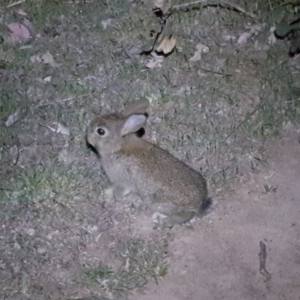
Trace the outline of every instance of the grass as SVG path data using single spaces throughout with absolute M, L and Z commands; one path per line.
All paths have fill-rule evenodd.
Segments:
M 258 3 L 258 21 L 248 18 L 238 12 L 217 7 L 204 7 L 171 15 L 174 34 L 178 41 L 178 48 L 163 61 L 162 67 L 150 70 L 144 67 L 146 55 L 130 61 L 124 54 L 123 50 L 140 44 L 142 32 L 147 33 L 155 20 L 141 2 L 136 1 L 134 5 L 120 0 L 91 2 L 83 4 L 66 4 L 63 0 L 41 1 L 28 0 L 15 8 L 22 8 L 42 36 L 27 49 L 5 46 L 1 49 L 5 62 L 5 73 L 14 74 L 22 68 L 26 74 L 6 80 L 0 75 L 0 117 L 2 129 L 0 135 L 1 162 L 0 205 L 31 205 L 41 211 L 49 211 L 78 205 L 79 224 L 73 225 L 73 219 L 65 220 L 69 228 L 92 225 L 105 228 L 99 235 L 106 234 L 106 223 L 113 223 L 107 215 L 116 213 L 109 203 L 98 201 L 104 183 L 94 162 L 88 162 L 89 154 L 85 144 L 84 135 L 86 125 L 98 112 L 119 110 L 127 103 L 146 95 L 152 99 L 149 132 L 156 131 L 157 143 L 181 159 L 187 156 L 200 162 L 204 174 L 209 180 L 212 193 L 234 183 L 241 173 L 246 173 L 267 162 L 268 158 L 264 150 L 264 141 L 281 136 L 283 125 L 299 123 L 300 96 L 297 71 L 287 55 L 288 47 L 280 42 L 270 46 L 265 60 L 253 59 L 251 52 L 256 57 L 255 40 L 266 46 L 270 27 L 284 15 L 293 14 L 292 7 L 280 7 L 281 1 L 262 1 Z M 81 261 L 79 265 L 84 268 L 84 281 L 89 288 L 91 284 L 105 290 L 108 295 L 114 295 L 142 287 L 150 280 L 158 281 L 167 274 L 166 249 L 161 243 L 139 239 L 133 239 L 128 234 L 126 243 L 118 250 L 119 268 L 110 260 L 98 266 Z M 21 159 L 31 145 L 22 144 L 22 135 L 29 135 L 39 152 L 47 153 L 39 164 L 12 165 L 9 151 L 18 143 Z M 250 27 L 264 22 L 269 25 L 257 35 L 250 38 L 244 46 L 238 46 L 236 40 L 226 42 L 222 35 L 230 35 L 237 38 Z M 61 122 L 71 129 L 71 137 L 53 135 L 45 142 L 45 126 L 55 121 Z M 49 50 L 60 67 L 54 68 L 29 61 L 32 55 L 42 55 Z M 200 42 L 209 46 L 211 50 L 198 62 L 192 65 L 189 60 Z M 10 127 L 5 127 L 5 120 L 19 108 L 23 114 L 20 120 Z M 72 246 L 82 249 L 91 247 L 92 237 L 84 234 L 80 244 Z M 70 284 L 69 277 L 61 284 L 60 267 L 52 270 L 57 285 Z M 62 150 L 67 150 L 67 155 L 75 158 L 70 162 L 58 162 L 57 158 Z M 28 227 L 39 228 L 46 221 L 37 217 Z M 254 10 L 256 1 L 248 1 L 244 4 L 247 9 Z M 63 252 L 59 250 L 55 260 L 49 253 L 49 261 L 59 261 Z M 44 83 L 43 78 L 52 75 L 51 83 Z M 33 246 L 30 259 L 37 262 Z M 102 22 L 111 19 L 111 24 L 103 28 Z M 83 205 L 88 209 L 82 217 L 80 213 Z M 265 187 L 266 192 L 275 192 L 274 187 Z M 64 231 L 58 226 L 54 229 L 60 234 Z M 66 242 L 71 243 L 73 237 L 71 233 Z M 43 247 L 47 248 L 53 241 L 47 241 Z M 90 206 L 90 200 L 96 202 L 95 206 Z M 88 216 L 96 214 L 92 222 Z M 32 273 L 39 274 L 39 267 Z M 22 214 L 15 217 L 22 220 Z M 17 239 L 25 239 L 20 234 Z M 13 249 L 11 258 L 15 259 Z
M 122 261 L 121 267 L 114 271 L 107 265 L 103 264 L 96 268 L 87 269 L 84 273 L 85 276 L 89 281 L 100 284 L 107 292 L 118 293 L 123 293 L 127 291 L 143 287 L 147 283 L 149 279 L 153 279 L 158 285 L 158 280 L 167 274 L 168 266 L 165 260 L 167 250 L 167 246 L 152 242 L 146 242 L 145 240 L 137 239 L 131 239 L 124 244 L 120 253 L 119 256 Z
M 20 170 L 6 178 L 6 187 L 2 193 L 1 200 L 2 202 L 11 203 L 26 203 L 34 206 L 38 208 L 48 208 L 53 207 L 53 204 L 66 207 L 78 197 L 84 197 L 86 202 L 89 200 L 87 175 L 79 172 L 74 169 L 65 167 L 54 162 L 49 162 L 42 165 L 34 165 L 33 167 Z

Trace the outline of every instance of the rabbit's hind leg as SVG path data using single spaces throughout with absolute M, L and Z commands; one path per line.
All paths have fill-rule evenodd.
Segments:
M 152 217 L 153 221 L 156 223 L 156 227 L 167 228 L 172 228 L 173 226 L 185 223 L 189 221 L 195 216 L 195 212 L 187 211 L 181 211 L 183 212 L 179 212 L 172 215 L 166 215 L 159 213 L 154 213 Z

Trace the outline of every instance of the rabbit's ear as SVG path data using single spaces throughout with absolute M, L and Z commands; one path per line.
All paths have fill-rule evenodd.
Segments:
M 128 134 L 136 132 L 144 126 L 146 122 L 147 118 L 145 115 L 136 114 L 127 118 L 121 130 L 121 135 L 124 136 Z
M 149 102 L 147 99 L 143 98 L 128 105 L 124 111 L 122 112 L 122 116 L 127 117 L 133 114 L 141 114 L 148 113 L 149 103 Z

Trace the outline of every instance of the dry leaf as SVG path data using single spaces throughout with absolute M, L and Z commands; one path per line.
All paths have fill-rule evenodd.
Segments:
M 197 50 L 202 52 L 203 53 L 208 53 L 209 51 L 209 47 L 201 43 L 198 43 L 196 46 L 196 48 Z
M 28 28 L 22 24 L 18 23 L 10 23 L 12 24 L 8 24 L 7 26 L 11 33 L 10 34 L 5 40 L 7 43 L 11 44 L 23 42 L 28 40 L 32 37 Z
M 55 127 L 46 126 L 47 128 L 56 133 L 60 133 L 64 135 L 70 135 L 70 132 L 68 128 L 60 123 L 56 122 L 55 121 L 52 125 Z
M 260 25 L 253 25 L 255 26 L 251 26 L 250 31 L 251 34 L 258 35 L 260 31 L 261 33 L 262 29 L 262 26 Z
M 242 33 L 237 42 L 239 45 L 242 45 L 246 43 L 250 36 L 251 38 L 252 34 L 248 32 L 243 32 L 245 33 Z
M 277 27 L 273 26 L 270 28 L 270 34 L 268 38 L 268 44 L 271 45 L 275 44 L 277 41 L 277 40 L 274 33 L 276 28 Z
M 149 67 L 147 68 L 152 69 L 156 67 L 161 67 L 161 65 L 162 67 L 161 62 L 158 61 L 153 58 L 151 58 L 146 65 L 146 67 Z
M 201 60 L 202 56 L 202 53 L 207 53 L 209 52 L 209 48 L 205 45 L 201 43 L 200 43 L 196 45 L 196 49 L 197 49 L 194 54 L 189 60 L 191 62 L 196 62 L 200 60 Z
M 27 16 L 27 13 L 25 12 L 21 9 L 20 8 L 17 12 L 17 14 L 23 16 Z
M 52 76 L 48 76 L 43 79 L 45 83 L 46 82 L 51 82 L 52 78 Z
M 10 126 L 19 120 L 20 116 L 20 111 L 18 108 L 15 112 L 8 117 L 6 122 L 5 123 L 5 124 L 8 128 Z
M 19 157 L 19 147 L 18 149 L 17 145 L 13 145 L 15 146 L 10 147 L 9 152 L 12 159 L 13 165 L 16 165 L 18 161 Z
M 172 36 L 166 36 L 160 43 L 156 48 L 156 51 L 159 52 L 163 52 L 164 54 L 168 54 L 173 51 L 173 50 L 176 45 L 176 39 Z
M 155 68 L 156 67 L 161 67 L 162 65 L 161 63 L 163 62 L 164 58 L 162 55 L 158 55 L 155 51 L 152 51 L 150 54 L 152 57 L 145 66 L 151 69 Z
M 40 57 L 38 56 L 40 55 L 34 55 L 30 57 L 30 61 L 33 63 L 40 62 L 42 61 Z
M 48 64 L 53 67 L 58 67 L 59 65 L 55 62 L 53 57 L 51 53 L 48 51 L 41 57 L 43 58 L 41 58 L 44 63 L 44 64 Z
M 223 35 L 222 38 L 226 41 L 231 41 L 236 40 L 236 37 L 231 35 Z
M 200 61 L 202 57 L 202 53 L 200 51 L 196 51 L 193 56 L 188 60 L 191 62 L 195 62 Z

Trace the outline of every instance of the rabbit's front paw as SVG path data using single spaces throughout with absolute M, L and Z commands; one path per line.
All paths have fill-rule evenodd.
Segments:
M 120 199 L 128 195 L 132 192 L 129 188 L 124 187 L 120 185 L 115 185 L 113 188 L 113 195 L 115 199 Z
M 109 201 L 117 200 L 122 198 L 131 193 L 131 190 L 125 188 L 119 185 L 115 185 L 115 186 L 107 188 L 104 190 L 104 194 L 105 198 Z

